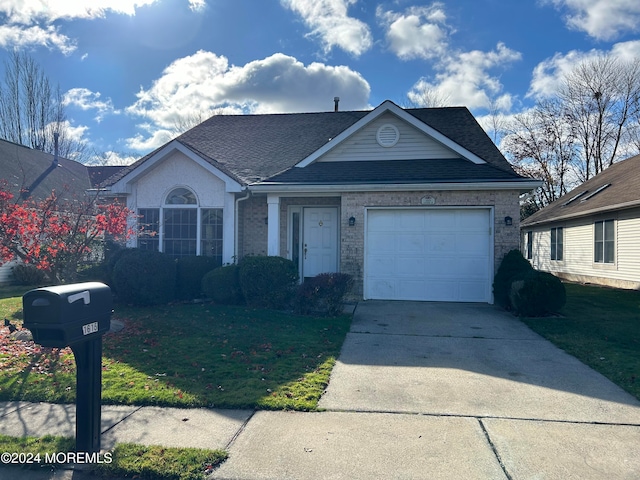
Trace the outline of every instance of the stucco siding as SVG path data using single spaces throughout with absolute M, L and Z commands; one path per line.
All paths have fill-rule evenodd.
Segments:
M 145 175 L 137 182 L 134 198 L 130 199 L 129 206 L 137 208 L 157 208 L 163 203 L 166 196 L 172 189 L 179 187 L 187 187 L 195 193 L 201 207 L 223 208 L 225 203 L 225 183 L 180 152 L 174 152 L 166 158 L 162 160 L 156 167 Z M 184 183 L 184 179 L 188 179 L 188 183 Z
M 390 113 L 386 113 L 344 141 L 338 146 L 323 156 L 318 160 L 323 162 L 338 161 L 379 160 L 396 160 L 442 158 L 459 158 L 459 155 L 430 138 L 422 132 Z M 384 124 L 393 124 L 399 131 L 399 141 L 392 147 L 381 147 L 376 139 L 377 130 Z

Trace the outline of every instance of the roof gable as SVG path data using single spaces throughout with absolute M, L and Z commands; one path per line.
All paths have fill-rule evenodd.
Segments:
M 523 227 L 552 222 L 562 221 L 572 218 L 629 208 L 640 205 L 640 154 L 614 164 L 542 209 L 525 219 L 522 223 Z
M 365 137 L 369 141 L 371 128 L 366 128 L 382 123 L 381 128 L 393 118 L 397 124 L 406 124 L 424 135 L 425 139 L 436 152 L 436 159 L 438 154 L 442 155 L 446 158 L 462 157 L 476 164 L 483 164 L 487 162 L 471 151 L 460 145 L 439 131 L 433 128 L 415 116 L 411 115 L 392 102 L 388 100 L 360 119 L 296 165 L 296 167 L 303 168 L 317 161 L 327 160 L 331 153 L 343 146 L 350 141 L 357 142 L 359 137 Z M 351 160 L 347 155 L 346 161 Z M 336 156 L 330 160 L 337 160 Z M 408 159 L 405 153 L 404 159 Z
M 453 156 L 464 158 L 478 165 L 488 163 L 493 167 L 519 178 L 468 110 L 464 107 L 411 109 L 403 109 L 387 100 L 373 111 L 349 111 L 306 113 L 246 115 L 216 115 L 181 135 L 171 142 L 142 158 L 107 181 L 106 185 L 114 185 L 125 177 L 131 178 L 144 170 L 147 163 L 155 161 L 169 145 L 189 151 L 196 158 L 226 175 L 240 185 L 248 186 L 266 181 L 296 166 L 309 165 L 365 126 L 384 115 L 391 115 L 419 132 L 444 151 L 453 152 Z

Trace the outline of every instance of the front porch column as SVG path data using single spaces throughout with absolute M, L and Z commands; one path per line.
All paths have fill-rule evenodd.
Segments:
M 267 196 L 268 212 L 268 245 L 267 252 L 269 256 L 278 256 L 280 252 L 280 196 L 270 194 Z

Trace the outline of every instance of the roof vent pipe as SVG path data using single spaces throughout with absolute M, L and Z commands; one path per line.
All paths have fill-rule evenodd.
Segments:
M 334 111 L 337 112 L 339 111 L 339 105 L 340 97 L 336 96 L 335 98 L 334 96 Z
M 54 159 L 53 161 L 54 165 L 58 166 L 59 147 L 58 142 L 59 138 L 59 134 L 58 132 L 54 132 L 53 137 L 54 135 Z

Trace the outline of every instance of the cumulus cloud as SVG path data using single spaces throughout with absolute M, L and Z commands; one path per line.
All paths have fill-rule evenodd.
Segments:
M 609 52 L 594 49 L 588 52 L 572 50 L 565 54 L 558 53 L 552 57 L 541 62 L 534 68 L 531 83 L 526 96 L 538 100 L 549 98 L 555 96 L 562 86 L 564 78 L 581 63 L 609 54 L 618 59 L 624 61 L 629 61 L 640 56 L 640 40 L 632 41 L 615 44 Z
M 566 16 L 567 25 L 571 28 L 582 31 L 599 40 L 612 40 L 625 33 L 634 33 L 640 31 L 640 2 L 636 0 L 547 0 L 547 3 L 552 3 L 556 8 L 570 12 Z
M 142 88 L 137 95 L 137 101 L 126 109 L 128 114 L 143 118 L 146 122 L 139 126 L 143 132 L 128 140 L 128 147 L 140 151 L 158 147 L 175 136 L 177 125 L 188 123 L 194 118 L 210 116 L 215 113 L 269 113 L 319 111 L 332 110 L 334 96 L 341 96 L 341 108 L 346 110 L 367 108 L 370 91 L 370 86 L 361 75 L 345 66 L 330 66 L 320 63 L 305 65 L 294 58 L 280 53 L 239 66 L 230 65 L 227 58 L 208 51 L 199 51 L 194 54 L 174 61 L 148 89 Z
M 5 48 L 22 48 L 34 45 L 44 46 L 51 49 L 55 48 L 65 55 L 71 54 L 76 48 L 75 42 L 68 37 L 60 33 L 58 28 L 51 25 L 41 27 L 36 25 L 26 27 L 18 25 L 6 25 L 0 25 L 0 47 Z
M 468 52 L 451 52 L 435 66 L 437 72 L 434 79 L 422 78 L 414 85 L 408 95 L 410 102 L 420 105 L 423 92 L 429 92 L 439 98 L 447 99 L 447 105 L 463 105 L 472 109 L 477 108 L 489 108 L 493 105 L 501 110 L 508 111 L 511 107 L 513 100 L 511 94 L 502 94 L 503 86 L 498 77 L 492 74 L 494 70 L 503 68 L 511 63 L 521 59 L 521 54 L 506 47 L 503 43 L 499 43 L 493 51 L 485 52 L 476 50 Z
M 92 92 L 91 90 L 84 88 L 74 88 L 65 93 L 63 100 L 64 104 L 74 106 L 85 111 L 90 110 L 96 110 L 97 114 L 95 120 L 99 123 L 107 114 L 118 114 L 120 112 L 114 108 L 111 98 L 104 100 L 100 100 L 101 94 L 98 92 Z
M 122 166 L 129 165 L 135 162 L 139 157 L 136 155 L 108 150 L 95 155 L 91 156 L 86 163 L 86 165 L 115 166 Z
M 414 7 L 407 9 L 403 14 L 384 10 L 379 6 L 377 10 L 377 17 L 386 29 L 386 38 L 390 48 L 400 59 L 407 60 L 416 58 L 429 59 L 442 55 L 446 49 L 449 32 L 449 28 L 446 23 L 446 16 L 443 5 L 439 3 L 435 3 L 429 7 Z
M 371 32 L 368 26 L 358 19 L 348 16 L 347 11 L 350 5 L 356 4 L 358 0 L 281 0 L 282 5 L 300 15 L 311 31 L 310 35 L 320 39 L 326 54 L 334 47 L 338 47 L 355 56 L 359 56 L 371 48 L 373 41 Z
M 156 3 L 161 0 L 74 0 L 70 1 L 52 0 L 0 0 L 0 46 L 7 48 L 21 48 L 35 46 L 42 46 L 52 49 L 57 49 L 65 55 L 72 53 L 76 48 L 75 42 L 59 31 L 60 25 L 52 25 L 56 22 L 83 19 L 88 20 L 105 17 L 109 13 L 113 13 L 134 16 L 137 8 Z M 188 0 L 191 10 L 202 10 L 205 6 L 205 0 Z

